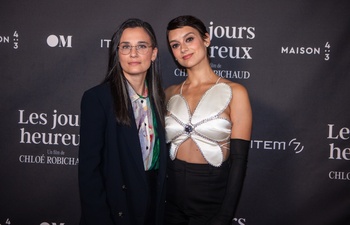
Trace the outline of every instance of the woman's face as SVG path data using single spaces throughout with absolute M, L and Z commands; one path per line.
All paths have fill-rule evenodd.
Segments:
M 180 64 L 186 68 L 190 68 L 197 65 L 205 60 L 205 63 L 208 63 L 207 54 L 207 48 L 210 43 L 209 34 L 204 40 L 200 34 L 196 29 L 189 26 L 184 27 L 169 31 L 168 36 L 169 44 L 175 58 Z
M 151 61 L 155 61 L 157 54 L 157 48 L 153 48 L 150 36 L 147 33 L 144 29 L 145 28 L 138 27 L 134 28 L 128 28 L 123 31 L 120 41 L 118 50 L 119 60 L 121 66 L 125 77 L 129 80 L 134 76 L 146 76 L 147 71 L 151 64 Z

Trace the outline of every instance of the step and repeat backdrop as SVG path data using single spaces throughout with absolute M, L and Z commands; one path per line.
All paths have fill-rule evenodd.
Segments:
M 87 0 L 50 0 L 46 1 L 6 0 L 0 3 L 0 58 L 1 114 L 0 187 L 0 225 L 75 225 L 79 223 L 80 209 L 77 178 L 80 114 L 80 101 L 84 91 L 102 81 L 107 71 L 108 51 L 111 36 L 122 21 L 134 17 L 148 21 L 155 29 L 159 44 L 164 88 L 186 79 L 186 72 L 177 67 L 168 51 L 165 34 L 167 22 L 180 15 L 190 14 L 204 20 L 211 38 L 210 55 L 212 68 L 220 76 L 245 85 L 249 92 L 254 116 L 254 123 L 247 175 L 239 207 L 231 225 L 350 225 L 350 5 L 348 0 L 291 1 L 225 0 L 208 1 L 116 0 L 99 1 Z

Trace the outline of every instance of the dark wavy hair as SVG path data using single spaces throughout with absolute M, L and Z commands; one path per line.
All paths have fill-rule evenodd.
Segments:
M 130 110 L 131 105 L 126 84 L 127 81 L 123 73 L 123 71 L 119 62 L 118 47 L 122 35 L 125 29 L 140 27 L 144 29 L 151 39 L 152 48 L 158 48 L 158 45 L 154 30 L 149 23 L 135 18 L 131 18 L 122 23 L 112 37 L 111 44 L 109 50 L 109 59 L 108 72 L 103 82 L 104 83 L 109 83 L 111 88 L 115 109 L 115 113 L 117 122 L 126 125 L 131 125 L 128 110 Z M 146 81 L 148 85 L 148 91 L 151 103 L 153 101 L 163 126 L 164 124 L 165 100 L 164 90 L 161 85 L 160 64 L 158 54 L 156 58 L 152 63 L 149 69 L 147 70 Z

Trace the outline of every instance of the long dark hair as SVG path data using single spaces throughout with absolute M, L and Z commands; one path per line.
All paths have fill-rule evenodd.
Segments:
M 127 20 L 119 26 L 119 27 L 112 37 L 111 44 L 109 50 L 109 59 L 108 72 L 103 82 L 104 83 L 109 83 L 111 88 L 115 109 L 115 113 L 117 122 L 126 125 L 130 125 L 131 122 L 128 111 L 131 107 L 126 83 L 127 81 L 123 73 L 123 71 L 119 62 L 118 47 L 122 35 L 125 29 L 140 27 L 144 29 L 150 37 L 152 46 L 153 49 L 158 47 L 157 40 L 153 29 L 150 24 L 139 19 L 132 18 Z M 160 68 L 158 53 L 156 59 L 152 63 L 149 69 L 147 70 L 146 81 L 148 85 L 148 91 L 151 102 L 153 101 L 157 112 L 163 125 L 164 125 L 165 99 L 165 95 L 161 85 Z
M 184 16 L 179 16 L 173 19 L 169 22 L 167 26 L 167 30 L 166 34 L 168 43 L 169 43 L 169 41 L 168 37 L 169 31 L 184 27 L 185 26 L 189 26 L 197 30 L 201 36 L 203 41 L 204 40 L 208 37 L 206 36 L 208 33 L 206 27 L 203 22 L 199 19 L 193 16 L 189 15 L 182 15 Z M 208 59 L 209 61 L 209 48 L 207 48 L 207 53 Z M 168 44 L 169 49 L 171 50 L 170 46 Z

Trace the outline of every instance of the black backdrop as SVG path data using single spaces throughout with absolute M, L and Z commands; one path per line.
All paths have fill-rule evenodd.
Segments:
M 77 178 L 79 134 L 79 106 L 83 91 L 99 83 L 106 74 L 108 45 L 112 34 L 120 23 L 129 17 L 138 17 L 151 23 L 156 31 L 159 43 L 164 87 L 183 81 L 186 75 L 176 67 L 167 48 L 165 30 L 169 20 L 179 15 L 191 14 L 203 20 L 211 34 L 211 64 L 217 74 L 246 86 L 250 95 L 254 118 L 254 124 L 247 176 L 240 204 L 232 225 L 271 225 L 350 224 L 350 65 L 350 2 L 345 0 L 293 1 L 226 0 L 208 1 L 166 1 L 156 0 L 132 1 L 52 0 L 46 1 L 4 0 L 0 4 L 1 135 L 0 166 L 0 224 L 27 225 L 63 225 L 78 224 L 80 211 Z

